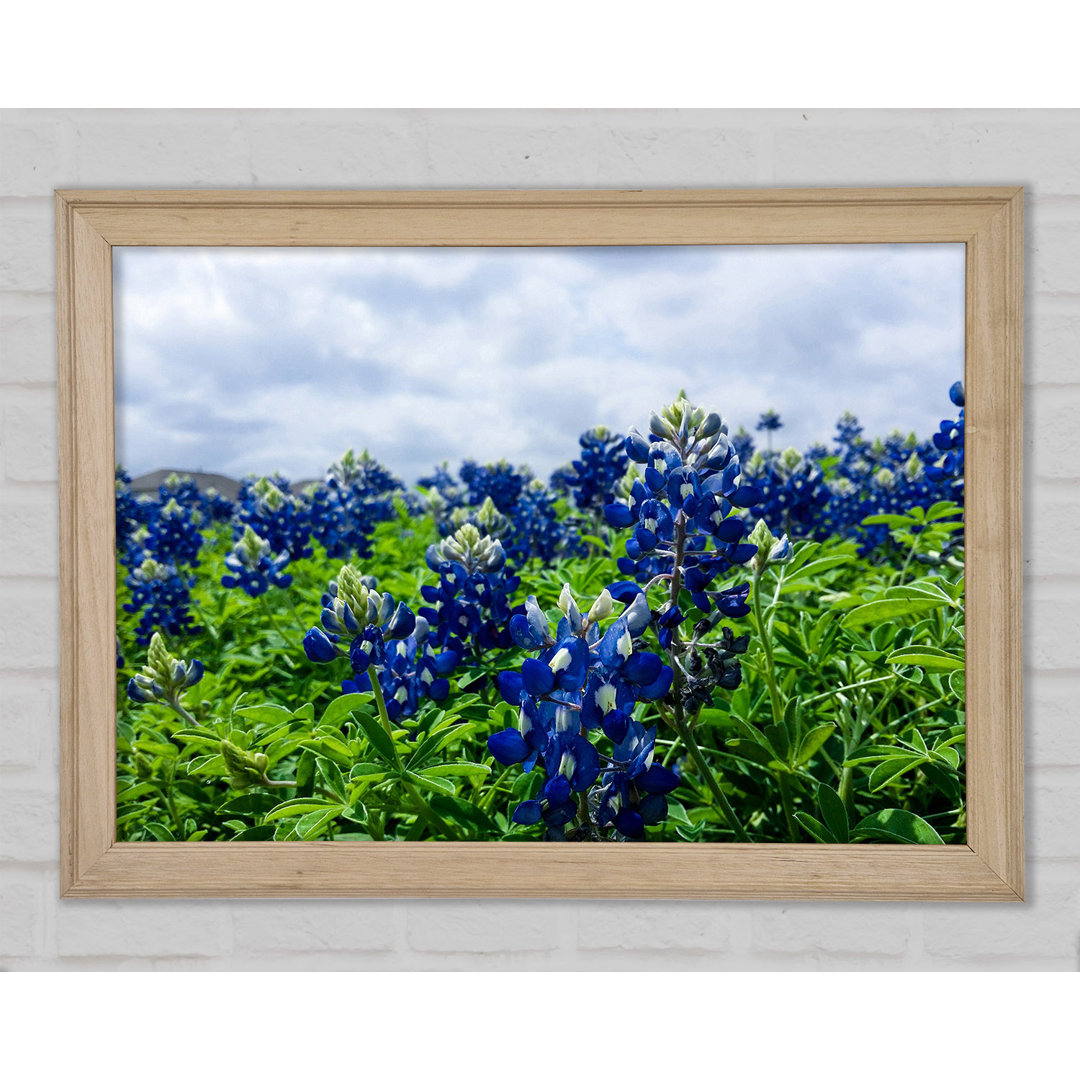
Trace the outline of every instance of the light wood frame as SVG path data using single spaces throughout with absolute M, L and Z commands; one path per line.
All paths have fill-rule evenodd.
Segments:
M 1022 188 L 925 189 L 575 192 L 60 191 L 56 193 L 60 472 L 60 572 L 62 672 L 61 894 L 66 897 L 236 896 L 615 897 L 896 900 L 1017 900 L 1023 897 L 1024 861 L 1021 713 L 1021 546 Z M 116 764 L 112 246 L 493 246 L 888 243 L 960 242 L 966 244 L 966 371 L 968 838 L 966 846 L 665 844 L 335 843 L 118 843 L 115 838 Z

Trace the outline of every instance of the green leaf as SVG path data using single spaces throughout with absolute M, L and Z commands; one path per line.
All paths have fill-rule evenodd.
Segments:
M 949 688 L 952 693 L 963 702 L 965 698 L 965 676 L 963 671 L 954 671 L 949 676 Z
M 158 823 L 150 822 L 144 825 L 145 830 L 152 836 L 154 840 L 162 842 L 175 842 L 175 837 L 171 831 L 166 827 Z
M 951 604 L 945 596 L 939 599 L 928 595 L 924 597 L 911 597 L 871 601 L 847 612 L 840 623 L 846 628 L 900 618 L 906 616 L 915 615 Z
M 353 766 L 350 771 L 349 776 L 350 781 L 362 778 L 371 781 L 387 776 L 386 766 L 375 763 L 360 763 Z
M 449 817 L 464 825 L 478 829 L 485 834 L 499 833 L 501 831 L 492 819 L 477 807 L 459 798 L 442 795 L 434 795 L 429 802 L 431 809 L 442 817 Z
M 344 778 L 338 765 L 326 758 L 320 758 L 317 763 L 316 770 L 323 786 L 327 788 L 343 802 L 347 802 L 347 797 Z
M 899 776 L 923 763 L 926 759 L 922 757 L 913 758 L 908 756 L 902 757 L 890 757 L 875 767 L 870 775 L 868 783 L 870 791 L 877 791 Z
M 896 841 L 912 844 L 943 844 L 944 842 L 934 828 L 922 818 L 915 814 L 905 810 L 893 808 L 883 810 L 862 819 L 854 831 L 855 836 Z
M 152 794 L 157 795 L 159 792 L 156 784 L 148 782 L 142 782 L 117 792 L 116 803 L 121 805 L 134 800 L 140 798 L 144 795 Z
M 301 840 L 313 840 L 325 832 L 328 826 L 342 811 L 342 806 L 320 810 L 313 811 L 300 818 L 295 827 L 297 836 Z
M 431 735 L 422 742 L 410 759 L 410 767 L 417 768 L 422 766 L 439 752 L 451 743 L 466 737 L 476 730 L 477 725 L 472 723 L 454 723 L 454 718 L 450 716 L 451 726 L 447 729 L 441 729 Z
M 291 711 L 281 706 L 273 704 L 264 704 L 253 706 L 243 707 L 235 710 L 234 714 L 263 723 L 278 724 L 292 719 L 293 715 Z
M 343 695 L 331 702 L 323 712 L 320 723 L 326 726 L 339 728 L 344 720 L 351 714 L 369 702 L 369 696 L 357 693 Z
M 786 762 L 790 746 L 787 728 L 780 724 L 771 724 L 764 728 L 764 733 L 777 757 L 781 762 Z
M 397 756 L 393 741 L 382 726 L 378 718 L 357 712 L 352 715 L 362 729 L 372 747 L 379 756 L 389 764 L 397 766 Z
M 796 811 L 794 816 L 807 832 L 819 843 L 830 844 L 838 843 L 836 839 L 824 825 L 808 814 L 801 811 Z
M 426 773 L 417 773 L 407 769 L 403 774 L 406 780 L 426 789 L 442 794 L 453 795 L 456 789 L 452 781 L 438 776 L 431 776 Z
M 782 594 L 791 591 L 800 591 L 811 587 L 814 583 L 810 580 L 818 575 L 853 561 L 851 556 L 845 555 L 836 555 L 826 557 L 809 562 L 784 575 L 783 582 L 780 590 Z
M 668 796 L 668 818 L 676 824 L 691 828 L 693 825 L 682 803 L 675 799 Z
M 801 741 L 796 758 L 796 766 L 802 766 L 809 762 L 821 747 L 828 741 L 835 729 L 835 723 L 823 723 L 808 731 Z
M 482 778 L 490 775 L 491 769 L 485 765 L 464 761 L 431 766 L 423 770 L 423 774 L 427 776 L 457 776 L 473 778 Z
M 311 813 L 317 810 L 327 810 L 331 808 L 339 812 L 345 808 L 341 804 L 320 798 L 299 798 L 286 801 L 281 803 L 265 816 L 264 825 L 288 817 L 298 816 Z
M 280 800 L 268 792 L 251 792 L 226 801 L 216 808 L 216 813 L 228 816 L 234 815 L 247 816 L 254 816 L 268 812 L 279 804 Z
M 275 833 L 275 826 L 263 824 L 242 830 L 229 839 L 232 841 L 259 841 L 272 840 Z
M 818 808 L 824 822 L 832 836 L 840 843 L 848 843 L 850 837 L 848 812 L 839 794 L 831 787 L 825 784 L 819 784 L 817 794 Z
M 884 662 L 891 664 L 917 665 L 928 670 L 941 671 L 962 671 L 966 665 L 964 659 L 940 649 L 926 645 L 910 645 L 892 651 Z
M 954 747 L 948 746 L 944 746 L 939 749 L 935 748 L 930 751 L 930 755 L 932 759 L 942 762 L 948 767 L 955 771 L 959 769 L 961 760 L 958 752 Z

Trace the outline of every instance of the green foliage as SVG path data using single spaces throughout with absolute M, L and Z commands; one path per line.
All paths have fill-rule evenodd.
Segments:
M 893 555 L 859 556 L 850 542 L 796 542 L 791 561 L 732 573 L 729 582 L 751 579 L 753 614 L 723 625 L 751 637 L 738 690 L 718 693 L 689 720 L 701 757 L 695 758 L 668 722 L 664 703 L 640 703 L 634 719 L 658 727 L 657 760 L 679 771 L 683 783 L 668 798 L 668 818 L 649 837 L 678 842 L 725 842 L 734 838 L 715 795 L 722 791 L 753 842 L 964 843 L 964 577 L 956 506 L 941 505 L 870 519 L 891 527 Z M 163 842 L 224 841 L 536 840 L 536 830 L 511 823 L 514 806 L 538 793 L 541 776 L 497 765 L 487 752 L 487 737 L 514 722 L 515 711 L 498 697 L 493 675 L 523 659 L 519 651 L 487 656 L 455 673 L 446 702 L 424 701 L 416 714 L 399 725 L 387 724 L 371 694 L 340 695 L 339 681 L 347 672 L 311 664 L 300 646 L 305 630 L 318 622 L 321 595 L 339 566 L 321 552 L 290 565 L 293 585 L 255 598 L 219 585 L 232 539 L 227 525 L 208 528 L 193 597 L 199 636 L 165 642 L 172 655 L 200 658 L 207 675 L 182 695 L 188 720 L 161 703 L 134 704 L 124 689 L 145 658 L 134 645 L 135 617 L 121 610 L 129 591 L 118 578 L 119 640 L 126 664 L 119 674 L 117 817 L 119 839 Z M 377 526 L 373 557 L 360 568 L 416 610 L 421 585 L 435 582 L 422 553 L 438 534 L 431 518 L 409 516 L 402 504 L 396 518 Z M 576 596 L 591 597 L 622 577 L 615 564 L 624 542 L 598 526 L 587 556 L 521 566 L 517 602 L 534 593 L 543 609 L 554 612 L 564 581 Z

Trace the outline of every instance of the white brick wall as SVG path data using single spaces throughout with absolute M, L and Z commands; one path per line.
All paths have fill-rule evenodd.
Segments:
M 0 906 L 0 967 L 32 969 L 101 968 L 291 968 L 1024 969 L 1077 969 L 1080 952 L 1080 473 L 1080 113 L 1067 111 L 813 110 L 263 111 L 5 111 L 0 118 Z M 1029 901 L 1023 906 L 745 904 L 608 901 L 498 902 L 58 901 L 56 478 L 52 190 L 59 187 L 535 187 L 766 186 L 1021 183 L 1027 188 L 1027 293 L 1026 700 L 1028 776 Z

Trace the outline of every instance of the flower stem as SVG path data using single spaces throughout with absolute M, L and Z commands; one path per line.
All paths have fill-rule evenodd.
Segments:
M 369 671 L 369 677 L 381 724 L 390 740 L 393 751 L 395 766 L 403 780 L 403 786 L 410 797 L 415 811 L 436 833 L 443 833 L 452 839 L 460 841 L 464 839 L 451 825 L 436 815 L 413 784 L 404 779 L 404 770 L 393 735 L 393 728 L 389 718 L 382 689 L 378 679 L 378 672 L 373 664 Z
M 685 718 L 682 698 L 683 678 L 682 664 L 678 661 L 684 648 L 676 625 L 672 630 L 669 651 L 673 660 L 672 707 L 672 722 L 681 739 L 689 751 L 719 807 L 740 842 L 747 843 L 750 839 L 704 757 Z M 681 509 L 676 517 L 675 534 L 675 557 L 671 577 L 670 597 L 672 606 L 677 604 L 682 582 L 682 574 L 686 535 L 686 519 Z

